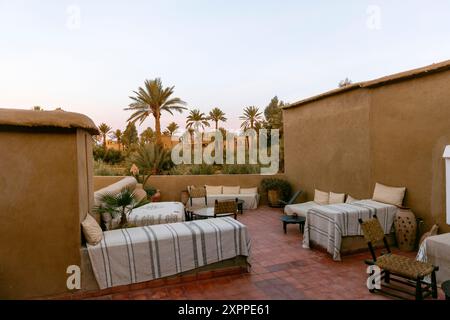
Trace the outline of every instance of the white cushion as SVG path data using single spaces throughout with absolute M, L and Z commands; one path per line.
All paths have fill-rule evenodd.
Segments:
M 384 203 L 398 206 L 402 206 L 404 197 L 405 196 L 406 188 L 404 187 L 392 187 L 377 183 L 376 184 L 372 200 Z
M 337 204 L 344 203 L 345 201 L 345 194 L 339 194 L 331 192 L 330 191 L 329 198 L 329 204 Z
M 258 192 L 258 188 L 256 187 L 252 188 L 241 188 L 240 190 L 240 194 L 257 194 Z
M 134 190 L 136 186 L 137 182 L 137 181 L 134 177 L 130 176 L 124 178 L 117 182 L 99 190 L 95 192 L 94 193 L 94 204 L 97 206 L 101 205 L 101 199 L 103 195 L 108 194 L 116 194 L 120 193 L 123 189 L 127 188 L 131 190 Z
M 91 245 L 95 245 L 99 243 L 102 239 L 103 235 L 102 229 L 101 228 L 95 219 L 89 214 L 87 214 L 87 215 L 83 222 L 81 223 L 84 236 L 85 236 L 87 243 Z
M 223 189 L 223 194 L 230 195 L 235 195 L 240 193 L 240 186 L 232 187 L 228 187 L 224 186 Z
M 348 195 L 345 203 L 350 204 L 358 201 L 360 201 L 356 199 L 349 195 Z
M 222 194 L 222 186 L 209 186 L 207 185 L 205 186 L 207 195 L 211 195 Z
M 329 204 L 329 194 L 328 192 L 324 192 L 316 189 L 315 191 L 314 202 L 319 203 L 317 204 L 325 205 Z

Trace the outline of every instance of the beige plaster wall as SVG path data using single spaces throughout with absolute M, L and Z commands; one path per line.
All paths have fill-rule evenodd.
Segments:
M 187 175 L 177 176 L 173 176 L 151 176 L 148 181 L 149 184 L 161 190 L 162 197 L 162 201 L 180 201 L 181 192 L 189 185 L 219 185 L 248 187 L 259 187 L 261 180 L 269 176 L 257 175 L 207 175 L 201 176 Z M 95 191 L 107 186 L 122 179 L 124 177 L 117 177 L 95 176 L 93 182 Z M 266 203 L 266 197 L 263 193 L 261 201 L 262 204 Z M 268 177 L 286 178 L 283 174 L 272 176 Z
M 415 79 L 377 88 L 372 90 L 371 123 L 371 178 L 372 186 L 377 181 L 392 185 L 407 186 L 406 205 L 411 207 L 417 216 L 424 218 L 427 228 L 436 223 L 440 224 L 442 232 L 450 232 L 450 227 L 445 224 L 445 169 L 443 155 L 445 146 L 450 144 L 450 71 Z
M 370 148 L 369 131 L 369 112 L 370 96 L 366 90 L 354 90 L 300 107 L 286 110 L 284 120 L 285 144 L 285 173 L 288 180 L 298 188 L 306 191 L 306 200 L 311 200 L 314 196 L 314 188 L 326 191 L 343 192 L 350 193 L 356 197 L 366 196 L 370 185 L 369 176 L 370 159 L 369 152 Z
M 90 202 L 86 187 L 93 179 L 86 176 L 89 165 L 92 161 L 92 152 L 86 155 L 86 150 L 90 151 L 89 140 L 84 139 L 89 136 L 84 130 L 71 129 L 9 128 L 0 127 L 0 185 L 2 190 L 0 197 L 0 298 L 7 299 L 27 298 L 47 296 L 67 292 L 66 281 L 68 276 L 66 272 L 68 265 L 80 265 L 80 221 L 89 209 Z M 84 158 L 84 165 L 80 163 Z
M 450 232 L 450 227 L 445 224 L 445 180 L 444 161 L 442 157 L 445 145 L 450 144 L 450 72 L 447 71 L 374 88 L 358 89 L 335 95 L 284 111 L 285 131 L 285 154 L 286 176 L 293 184 L 307 191 L 307 200 L 313 199 L 315 187 L 326 191 L 345 192 L 357 198 L 370 198 L 376 182 L 397 186 L 406 186 L 408 190 L 405 202 L 418 216 L 424 218 L 427 229 L 434 223 L 439 223 L 442 232 Z

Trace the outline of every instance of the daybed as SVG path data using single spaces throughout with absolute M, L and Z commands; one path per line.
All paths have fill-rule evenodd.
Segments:
M 136 226 L 142 226 L 168 223 L 181 222 L 185 220 L 184 205 L 180 202 L 159 202 L 157 203 L 150 203 L 138 208 L 133 209 L 128 217 L 128 222 Z M 139 198 L 146 197 L 146 192 L 142 189 L 136 189 L 137 181 L 134 177 L 126 177 L 118 182 L 97 191 L 94 194 L 95 205 L 100 207 L 102 195 L 119 193 L 125 188 L 135 191 Z M 104 213 L 101 218 L 104 229 L 109 230 L 115 229 L 119 224 L 120 220 L 120 216 L 113 218 L 110 214 Z
M 244 201 L 243 208 L 247 210 L 257 209 L 259 205 L 260 195 L 259 195 L 257 187 L 251 188 L 242 188 L 239 186 L 230 187 L 224 186 L 210 186 L 206 185 L 206 201 L 208 207 L 214 207 L 216 200 L 220 201 L 224 200 L 237 199 Z M 200 199 L 194 199 L 192 206 L 195 207 L 199 207 L 204 206 L 204 200 Z M 195 186 L 188 186 L 188 191 Z
M 398 208 L 402 203 L 406 189 L 390 187 L 376 183 L 373 199 L 369 200 L 356 200 L 349 196 L 345 202 L 346 194 L 327 193 L 316 189 L 314 201 L 301 204 L 286 206 L 284 211 L 288 215 L 298 215 L 306 218 L 303 240 L 303 248 L 309 248 L 314 244 L 326 249 L 332 256 L 335 261 L 341 260 L 341 253 L 349 253 L 362 250 L 366 250 L 368 244 L 364 240 L 358 218 L 367 219 L 377 215 L 381 223 L 389 244 L 394 242 L 394 235 L 393 224 Z
M 230 217 L 141 227 L 108 231 L 104 232 L 101 241 L 95 245 L 87 245 L 87 249 L 90 259 L 90 264 L 83 269 L 92 270 L 100 289 L 152 280 L 182 273 L 191 270 L 241 257 L 249 259 L 251 243 L 246 226 L 231 218 Z

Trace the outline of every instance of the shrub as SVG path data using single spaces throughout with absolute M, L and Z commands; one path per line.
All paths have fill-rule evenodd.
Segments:
M 225 174 L 259 174 L 260 172 L 260 166 L 258 165 L 254 165 L 246 164 L 238 165 L 235 164 L 231 165 L 224 165 L 222 169 L 222 173 Z
M 105 154 L 105 149 L 101 146 L 94 146 L 93 149 L 93 156 L 95 161 L 99 161 L 99 160 L 103 161 Z
M 94 175 L 97 176 L 115 176 L 116 174 L 113 169 L 109 166 L 103 163 L 104 162 L 100 160 L 94 162 Z
M 203 164 L 199 165 L 195 165 L 190 169 L 190 173 L 193 175 L 212 175 L 215 173 L 215 169 L 214 166 L 210 165 Z
M 124 159 L 122 152 L 118 150 L 110 149 L 105 150 L 102 146 L 94 146 L 93 151 L 93 156 L 95 161 L 101 161 L 110 164 L 114 165 L 115 164 L 121 163 Z
M 104 155 L 103 161 L 110 164 L 116 164 L 121 163 L 124 159 L 124 158 L 121 151 L 116 150 L 112 149 L 108 149 Z

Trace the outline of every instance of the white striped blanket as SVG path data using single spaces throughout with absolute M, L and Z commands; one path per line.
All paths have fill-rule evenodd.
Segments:
M 361 229 L 358 219 L 361 218 L 364 220 L 370 218 L 376 214 L 386 234 L 389 234 L 392 230 L 395 217 L 397 210 L 396 206 L 386 204 L 370 200 L 363 200 L 348 204 L 338 204 L 321 206 L 310 209 L 307 213 L 303 242 L 303 248 L 310 248 L 310 241 L 326 249 L 330 253 L 335 261 L 341 261 L 340 250 L 343 236 L 358 236 L 363 235 Z
M 251 241 L 246 226 L 230 217 L 159 225 L 109 231 L 103 232 L 103 240 L 95 246 L 88 245 L 88 251 L 92 267 L 100 289 L 116 286 L 148 281 L 154 279 L 166 277 L 239 256 L 250 257 Z
M 181 222 L 185 221 L 184 206 L 181 202 L 156 202 L 154 203 L 150 203 L 132 210 L 128 217 L 128 223 L 138 227 L 141 226 L 147 226 L 161 224 Z M 108 230 L 112 230 L 119 227 L 121 218 L 120 215 L 111 220 L 110 224 L 107 225 Z

